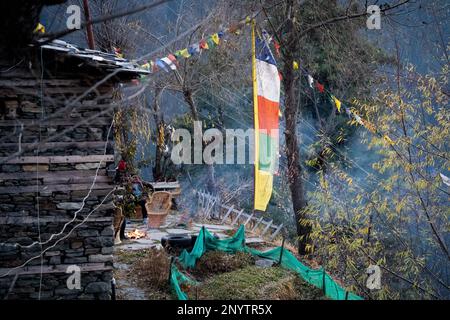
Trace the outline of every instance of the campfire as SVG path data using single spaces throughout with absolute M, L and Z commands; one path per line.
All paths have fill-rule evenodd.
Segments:
M 138 230 L 139 229 L 135 229 L 132 231 L 127 233 L 127 237 L 130 239 L 134 239 L 134 240 L 142 238 L 146 236 L 146 232 Z

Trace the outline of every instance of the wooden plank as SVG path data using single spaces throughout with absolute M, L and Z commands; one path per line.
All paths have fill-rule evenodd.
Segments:
M 255 213 L 252 213 L 245 222 L 244 225 L 245 227 L 249 221 L 253 218 L 254 214 Z
M 61 177 L 86 177 L 95 176 L 97 170 L 70 170 L 66 171 L 39 171 L 39 179 L 49 179 L 53 178 L 57 179 Z M 3 173 L 0 173 L 0 180 L 36 180 L 36 174 L 35 170 L 30 172 Z M 106 176 L 107 174 L 104 169 L 98 171 L 98 176 Z
M 223 224 L 226 220 L 233 210 L 234 209 L 234 205 L 230 206 L 232 207 L 228 207 L 228 211 L 227 212 L 223 218 L 221 223 Z
M 231 225 L 234 225 L 238 220 L 242 213 L 243 213 L 244 209 L 243 208 L 232 222 Z
M 40 151 L 57 148 L 104 148 L 107 141 L 89 141 L 77 142 L 73 142 L 53 142 L 41 143 L 39 147 Z M 12 148 L 17 149 L 18 145 L 16 141 L 13 143 L 4 143 L 0 144 L 0 150 L 6 148 Z M 35 145 L 35 143 L 21 143 L 22 148 L 27 148 L 32 145 Z M 107 146 L 112 146 L 114 141 L 109 141 Z
M 7 217 L 2 216 L 0 219 L 0 224 L 5 225 L 37 225 L 37 218 L 32 216 L 27 216 L 23 217 L 17 216 L 10 217 L 6 216 Z M 102 223 L 113 223 L 113 216 L 104 217 L 100 217 L 92 216 L 96 213 L 102 213 L 105 211 L 110 210 L 114 208 L 112 203 L 105 203 L 98 207 L 94 213 L 91 215 L 87 221 L 89 223 L 99 222 Z M 64 224 L 73 220 L 55 215 L 52 216 L 41 216 L 39 221 L 41 225 L 46 225 L 44 224 L 51 223 Z M 78 219 L 75 220 L 76 223 L 81 222 L 86 215 L 86 213 L 78 213 Z M 18 212 L 14 212 L 15 215 Z M 5 213 L 1 213 L 4 215 Z M 5 214 L 8 215 L 9 213 Z
M 69 176 L 63 177 L 59 176 L 61 177 L 48 177 L 43 179 L 43 181 L 44 185 L 61 184 L 65 183 L 69 184 L 73 184 L 92 183 L 94 180 L 95 176 Z M 97 176 L 96 181 L 96 183 L 112 183 L 112 177 L 104 176 Z
M 70 118 L 66 117 L 63 119 L 50 119 L 41 121 L 32 119 L 21 119 L 19 124 L 16 120 L 0 120 L 0 127 L 15 127 L 22 124 L 24 125 L 24 131 L 28 127 L 32 127 L 41 126 L 43 129 L 47 126 L 71 126 L 79 122 L 80 119 L 84 119 L 81 117 L 72 117 Z M 98 117 L 93 121 L 89 123 L 84 123 L 79 126 L 88 126 L 92 127 L 110 125 L 113 117 Z M 66 116 L 65 114 L 60 116 Z
M 39 79 L 32 79 L 26 80 L 22 78 L 18 80 L 14 79 L 0 79 L 0 86 L 9 87 L 36 87 L 40 88 L 41 85 L 44 85 L 44 88 L 48 86 L 60 87 L 63 86 L 79 86 L 83 84 L 80 80 L 64 79 L 53 79 L 49 80 L 43 79 L 42 81 Z
M 280 224 L 274 233 L 271 235 L 270 240 L 271 242 L 281 230 L 283 226 L 283 224 Z
M 65 184 L 63 185 L 57 185 L 39 186 L 39 193 L 46 192 L 65 192 L 74 191 L 89 190 L 92 184 Z M 36 193 L 37 185 L 32 185 L 28 186 L 8 187 L 0 187 L 0 194 L 8 194 L 31 193 Z M 115 186 L 111 184 L 101 183 L 96 183 L 93 188 L 93 190 L 101 190 L 103 189 L 108 190 L 112 190 Z
M 15 158 L 4 161 L 8 158 L 0 158 L 0 163 L 15 164 L 51 164 L 74 163 L 86 163 L 99 162 L 103 159 L 103 162 L 114 162 L 114 154 L 108 155 L 100 155 L 78 156 L 28 156 Z
M 179 182 L 146 182 L 149 183 L 155 190 L 166 189 L 175 189 L 180 188 L 180 186 Z
M 67 268 L 73 264 L 59 264 L 61 265 L 47 266 L 39 266 L 31 266 L 19 268 L 18 269 L 2 268 L 0 270 L 0 274 L 4 274 L 10 271 L 12 272 L 8 275 L 14 276 L 16 274 L 23 275 L 27 275 L 40 274 L 41 272 L 45 274 L 60 273 L 66 273 Z M 76 265 L 80 267 L 82 273 L 83 272 L 102 271 L 113 270 L 112 266 L 109 266 L 104 263 L 85 263 Z
M 263 236 L 268 230 L 269 229 L 273 222 L 273 220 L 271 220 L 267 225 L 260 235 L 261 236 Z
M 261 215 L 261 217 L 254 226 L 252 230 L 252 232 L 256 231 L 256 229 L 261 222 L 263 221 L 263 217 Z

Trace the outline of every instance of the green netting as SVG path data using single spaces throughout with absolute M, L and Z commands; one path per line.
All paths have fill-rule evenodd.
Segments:
M 202 228 L 198 236 L 195 245 L 189 254 L 185 249 L 177 259 L 184 268 L 194 268 L 197 260 L 208 250 L 214 250 L 223 251 L 229 253 L 234 253 L 238 251 L 245 251 L 262 258 L 268 259 L 279 262 L 281 257 L 281 266 L 298 274 L 306 282 L 323 290 L 325 295 L 330 298 L 336 300 L 363 300 L 357 295 L 347 291 L 336 283 L 326 272 L 323 268 L 316 270 L 311 269 L 303 264 L 289 251 L 281 247 L 279 247 L 263 252 L 245 246 L 245 230 L 242 224 L 234 236 L 224 239 L 218 239 L 206 229 Z M 179 299 L 187 300 L 187 296 L 180 288 L 179 280 L 192 282 L 194 281 L 185 276 L 177 269 L 172 266 L 172 270 L 171 283 L 174 288 Z
M 170 283 L 172 286 L 179 300 L 188 300 L 188 298 L 187 294 L 182 291 L 181 286 L 182 284 L 194 285 L 198 283 L 179 271 L 175 264 L 172 264 L 171 266 Z
M 330 298 L 336 300 L 362 300 L 362 298 L 354 294 L 347 291 L 340 286 L 327 274 L 323 268 L 316 270 L 311 269 L 300 262 L 290 251 L 280 247 L 275 248 L 271 250 L 263 252 L 247 247 L 247 251 L 257 256 L 279 262 L 281 256 L 281 266 L 296 273 L 304 280 L 308 283 L 313 285 L 323 290 L 325 295 Z

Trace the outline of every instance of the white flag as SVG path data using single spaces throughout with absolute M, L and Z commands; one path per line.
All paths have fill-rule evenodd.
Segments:
M 447 184 L 445 185 L 450 186 L 450 178 L 441 173 L 440 174 L 441 178 L 444 184 Z
M 312 89 L 313 88 L 314 80 L 312 76 L 308 74 L 307 76 L 309 85 Z

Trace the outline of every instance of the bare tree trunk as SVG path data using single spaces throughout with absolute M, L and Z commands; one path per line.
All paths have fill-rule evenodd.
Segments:
M 155 181 L 160 181 L 164 178 L 164 174 L 162 168 L 162 155 L 164 146 L 160 138 L 161 133 L 160 130 L 163 130 L 164 135 L 164 122 L 162 113 L 160 112 L 159 101 L 161 92 L 160 88 L 155 89 L 153 105 L 155 126 L 156 128 L 156 138 L 157 144 L 156 142 L 155 164 L 153 168 L 153 177 Z
M 286 39 L 287 47 L 284 48 L 283 53 L 284 66 L 283 71 L 283 81 L 285 97 L 285 109 L 286 127 L 285 131 L 286 149 L 286 153 L 288 164 L 288 178 L 292 199 L 296 227 L 298 238 L 298 253 L 302 255 L 306 254 L 306 246 L 309 241 L 309 236 L 311 229 L 310 224 L 306 223 L 306 213 L 305 209 L 307 205 L 302 177 L 302 169 L 300 163 L 300 159 L 299 146 L 297 136 L 297 104 L 295 92 L 295 86 L 296 80 L 292 65 L 293 66 L 294 59 L 293 54 L 296 50 L 298 40 L 295 34 L 291 18 L 291 14 L 293 6 L 293 0 L 288 0 L 286 31 L 287 35 Z
M 199 116 L 198 111 L 192 96 L 192 91 L 188 89 L 184 89 L 183 91 L 185 100 L 186 102 L 189 106 L 190 107 L 192 116 L 194 121 L 199 121 Z M 213 193 L 216 193 L 217 189 L 216 190 L 215 173 L 214 167 L 211 163 L 211 165 L 207 165 L 208 174 L 207 187 L 208 190 Z M 205 142 L 203 140 L 203 147 L 205 146 Z

